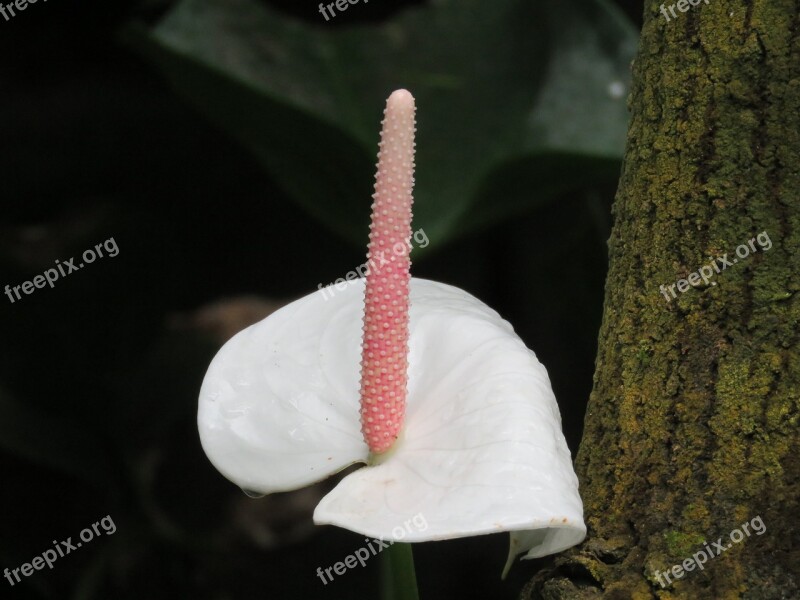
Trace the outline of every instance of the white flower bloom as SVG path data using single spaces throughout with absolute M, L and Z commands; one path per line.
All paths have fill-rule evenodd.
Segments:
M 392 539 L 392 530 L 414 515 L 423 514 L 428 525 L 424 531 L 409 530 L 403 542 L 439 540 L 506 531 L 513 533 L 509 564 L 519 552 L 531 558 L 561 551 L 582 541 L 586 533 L 576 477 L 561 429 L 560 415 L 545 368 L 497 312 L 459 288 L 412 277 L 407 408 L 402 435 L 379 463 L 348 474 L 318 505 L 313 518 L 317 524 L 333 524 L 375 538 Z M 325 478 L 353 464 L 368 461 L 369 450 L 362 435 L 359 418 L 359 367 L 365 281 L 358 279 L 328 299 L 317 291 L 288 305 L 233 337 L 211 362 L 200 393 L 198 423 L 203 449 L 218 470 L 241 488 L 266 494 L 297 489 Z

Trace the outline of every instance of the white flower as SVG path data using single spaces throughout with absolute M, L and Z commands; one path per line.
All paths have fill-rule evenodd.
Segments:
M 580 542 L 586 536 L 578 484 L 562 432 L 559 411 L 544 367 L 496 312 L 462 290 L 435 282 L 410 278 L 410 260 L 406 249 L 411 233 L 414 161 L 415 102 L 408 90 L 396 90 L 387 100 L 376 179 L 368 259 L 375 259 L 391 248 L 401 250 L 385 267 L 371 267 L 365 278 L 349 282 L 329 301 L 323 290 L 296 301 L 233 337 L 212 361 L 201 390 L 198 421 L 202 446 L 219 471 L 245 490 L 264 494 L 295 489 L 319 481 L 357 462 L 370 465 L 347 475 L 318 505 L 313 518 L 317 524 L 332 524 L 384 540 L 401 530 L 405 542 L 438 540 L 506 531 L 512 534 L 506 572 L 517 553 L 531 558 L 563 550 Z M 428 526 L 414 531 L 407 526 L 420 515 Z
M 545 368 L 496 312 L 460 288 L 412 277 L 407 408 L 404 427 L 393 448 L 378 463 L 348 474 L 318 505 L 313 518 L 317 524 L 332 524 L 383 540 L 413 515 L 423 514 L 428 526 L 424 531 L 408 530 L 404 542 L 441 540 L 510 530 L 511 550 L 506 570 L 519 552 L 531 558 L 561 551 L 582 541 L 586 533 L 577 481 L 561 428 L 560 415 Z M 200 392 L 198 423 L 203 448 L 217 470 L 241 488 L 266 494 L 297 489 L 325 478 L 353 464 L 368 461 L 370 453 L 362 434 L 359 416 L 359 366 L 365 281 L 358 279 L 328 299 L 317 291 L 288 305 L 233 337 L 212 360 Z

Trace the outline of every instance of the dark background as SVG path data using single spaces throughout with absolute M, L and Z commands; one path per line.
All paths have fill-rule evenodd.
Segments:
M 292 598 L 302 596 L 337 598 L 370 597 L 377 584 L 377 564 L 352 570 L 323 589 L 313 572 L 329 566 L 362 545 L 361 536 L 341 530 L 308 526 L 319 489 L 302 496 L 248 500 L 210 466 L 199 445 L 195 425 L 196 396 L 205 368 L 228 331 L 263 310 L 261 301 L 285 301 L 309 292 L 362 260 L 363 250 L 345 243 L 288 200 L 245 150 L 185 105 L 139 57 L 117 41 L 119 29 L 134 18 L 152 21 L 170 6 L 170 2 L 39 2 L 8 22 L 0 19 L 0 191 L 0 285 L 17 285 L 48 268 L 54 257 L 70 257 L 113 236 L 120 254 L 11 304 L 5 295 L 0 303 L 0 396 L 32 407 L 29 415 L 2 411 L 0 567 L 14 568 L 108 514 L 119 528 L 12 588 L 2 579 L 2 597 L 27 598 Z M 414 266 L 414 275 L 444 281 L 466 289 L 500 312 L 548 367 L 572 452 L 576 452 L 591 382 L 602 301 L 613 185 L 592 191 L 601 201 L 600 226 L 564 232 L 563 223 L 583 207 L 584 196 L 566 197 L 551 206 L 461 240 Z M 507 534 L 415 546 L 418 579 L 424 598 L 514 598 L 536 567 L 536 561 L 516 564 L 507 582 L 497 580 L 507 551 Z M 348 12 L 349 23 L 379 21 L 416 2 L 370 2 L 369 9 Z M 317 26 L 342 26 L 345 19 L 326 25 L 313 2 L 269 2 Z M 253 298 L 198 315 L 197 310 L 213 302 L 243 296 Z M 636 24 L 641 20 L 639 3 L 618 2 Z M 530 293 L 519 295 L 508 282 L 517 278 L 529 282 Z

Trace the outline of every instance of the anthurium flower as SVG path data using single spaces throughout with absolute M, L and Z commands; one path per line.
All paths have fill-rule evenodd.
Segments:
M 496 312 L 466 292 L 452 286 L 409 276 L 414 140 L 414 100 L 406 90 L 398 90 L 387 101 L 380 148 L 367 277 L 346 282 L 334 296 L 317 291 L 291 303 L 233 337 L 223 346 L 209 367 L 200 394 L 198 422 L 202 446 L 217 470 L 243 489 L 263 494 L 293 490 L 319 481 L 359 462 L 368 465 L 345 476 L 320 502 L 314 513 L 315 523 L 336 525 L 369 536 L 386 540 L 413 515 L 423 515 L 428 526 L 422 530 L 405 527 L 403 542 L 439 540 L 506 531 L 511 532 L 511 550 L 505 570 L 519 553 L 531 558 L 557 552 L 579 543 L 586 536 L 578 484 L 562 432 L 558 407 L 544 366 Z

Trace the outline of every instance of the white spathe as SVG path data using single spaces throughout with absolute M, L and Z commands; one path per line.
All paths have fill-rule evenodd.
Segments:
M 407 408 L 404 431 L 392 450 L 380 464 L 359 469 L 346 476 L 318 505 L 313 518 L 317 524 L 332 524 L 376 538 L 395 539 L 402 528 L 404 542 L 430 541 L 511 530 L 511 559 L 521 552 L 532 558 L 560 551 L 581 542 L 586 534 L 577 480 L 561 429 L 560 415 L 545 368 L 496 312 L 460 288 L 412 277 Z M 201 389 L 198 418 L 201 441 L 206 454 L 221 473 L 245 490 L 266 493 L 297 489 L 330 476 L 352 464 L 367 461 L 369 451 L 360 431 L 359 392 L 364 280 L 348 282 L 344 291 L 328 287 L 289 304 L 228 340 L 211 363 Z M 422 513 L 427 524 L 424 531 L 407 526 L 409 518 Z

